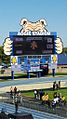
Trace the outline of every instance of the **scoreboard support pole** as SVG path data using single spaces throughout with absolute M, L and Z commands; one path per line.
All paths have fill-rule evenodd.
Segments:
M 12 80 L 14 80 L 14 71 L 11 71 Z
M 13 36 L 18 34 L 18 32 L 9 32 L 9 36 L 12 41 L 13 41 L 12 38 L 13 40 Z M 14 79 L 14 71 L 11 71 L 11 75 L 13 81 Z M 13 50 L 12 51 L 12 55 L 10 56 L 13 56 L 14 52 L 14 50 Z M 13 46 L 12 48 L 13 49 Z
M 37 78 L 41 77 L 41 72 L 39 72 L 41 71 L 37 72 Z
M 52 69 L 52 74 L 54 78 L 55 75 L 55 69 Z
M 30 77 L 30 72 L 27 72 L 28 80 Z
M 41 72 L 39 72 L 39 77 L 41 77 Z

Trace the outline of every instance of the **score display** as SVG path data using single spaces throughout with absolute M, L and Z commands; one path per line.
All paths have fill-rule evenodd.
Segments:
M 38 35 L 34 36 L 35 35 L 31 36 L 22 36 L 16 35 L 18 36 L 13 36 L 12 41 L 13 39 L 13 54 L 14 56 L 23 55 L 41 55 L 50 54 L 54 54 L 54 36 L 52 35 L 47 35 L 39 36 L 41 35 L 37 36 Z

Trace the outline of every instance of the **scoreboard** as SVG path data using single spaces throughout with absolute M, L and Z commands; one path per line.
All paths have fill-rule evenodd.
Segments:
M 25 35 L 27 36 L 23 35 L 25 36 L 17 35 L 12 37 L 13 43 L 13 54 L 14 56 L 23 55 L 41 55 L 50 54 L 54 54 L 54 35 L 41 35 L 43 36 L 40 35 L 36 36 L 38 35 L 33 36 L 35 35 L 31 36 L 27 35 L 29 36 Z

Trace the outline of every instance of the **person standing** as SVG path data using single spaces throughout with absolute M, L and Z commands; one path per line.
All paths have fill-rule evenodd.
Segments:
M 13 87 L 11 85 L 10 90 L 10 95 L 12 99 L 13 93 Z
M 17 87 L 15 85 L 14 90 L 14 94 L 17 94 Z
M 38 92 L 35 88 L 34 93 L 34 97 L 36 100 Z
M 16 93 L 14 104 L 15 102 L 15 113 L 19 112 L 18 111 L 18 95 Z
M 40 99 L 41 101 L 42 99 L 42 95 L 43 97 L 44 93 L 42 89 L 39 91 Z

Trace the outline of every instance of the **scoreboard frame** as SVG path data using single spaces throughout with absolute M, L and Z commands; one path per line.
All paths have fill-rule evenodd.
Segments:
M 13 49 L 12 54 L 14 56 L 19 56 L 20 54 L 20 56 L 24 55 L 22 56 L 29 55 L 39 55 L 54 54 L 55 52 L 54 44 L 55 36 L 53 35 L 13 35 L 11 38 L 11 39 L 13 42 L 13 47 L 12 51 Z

